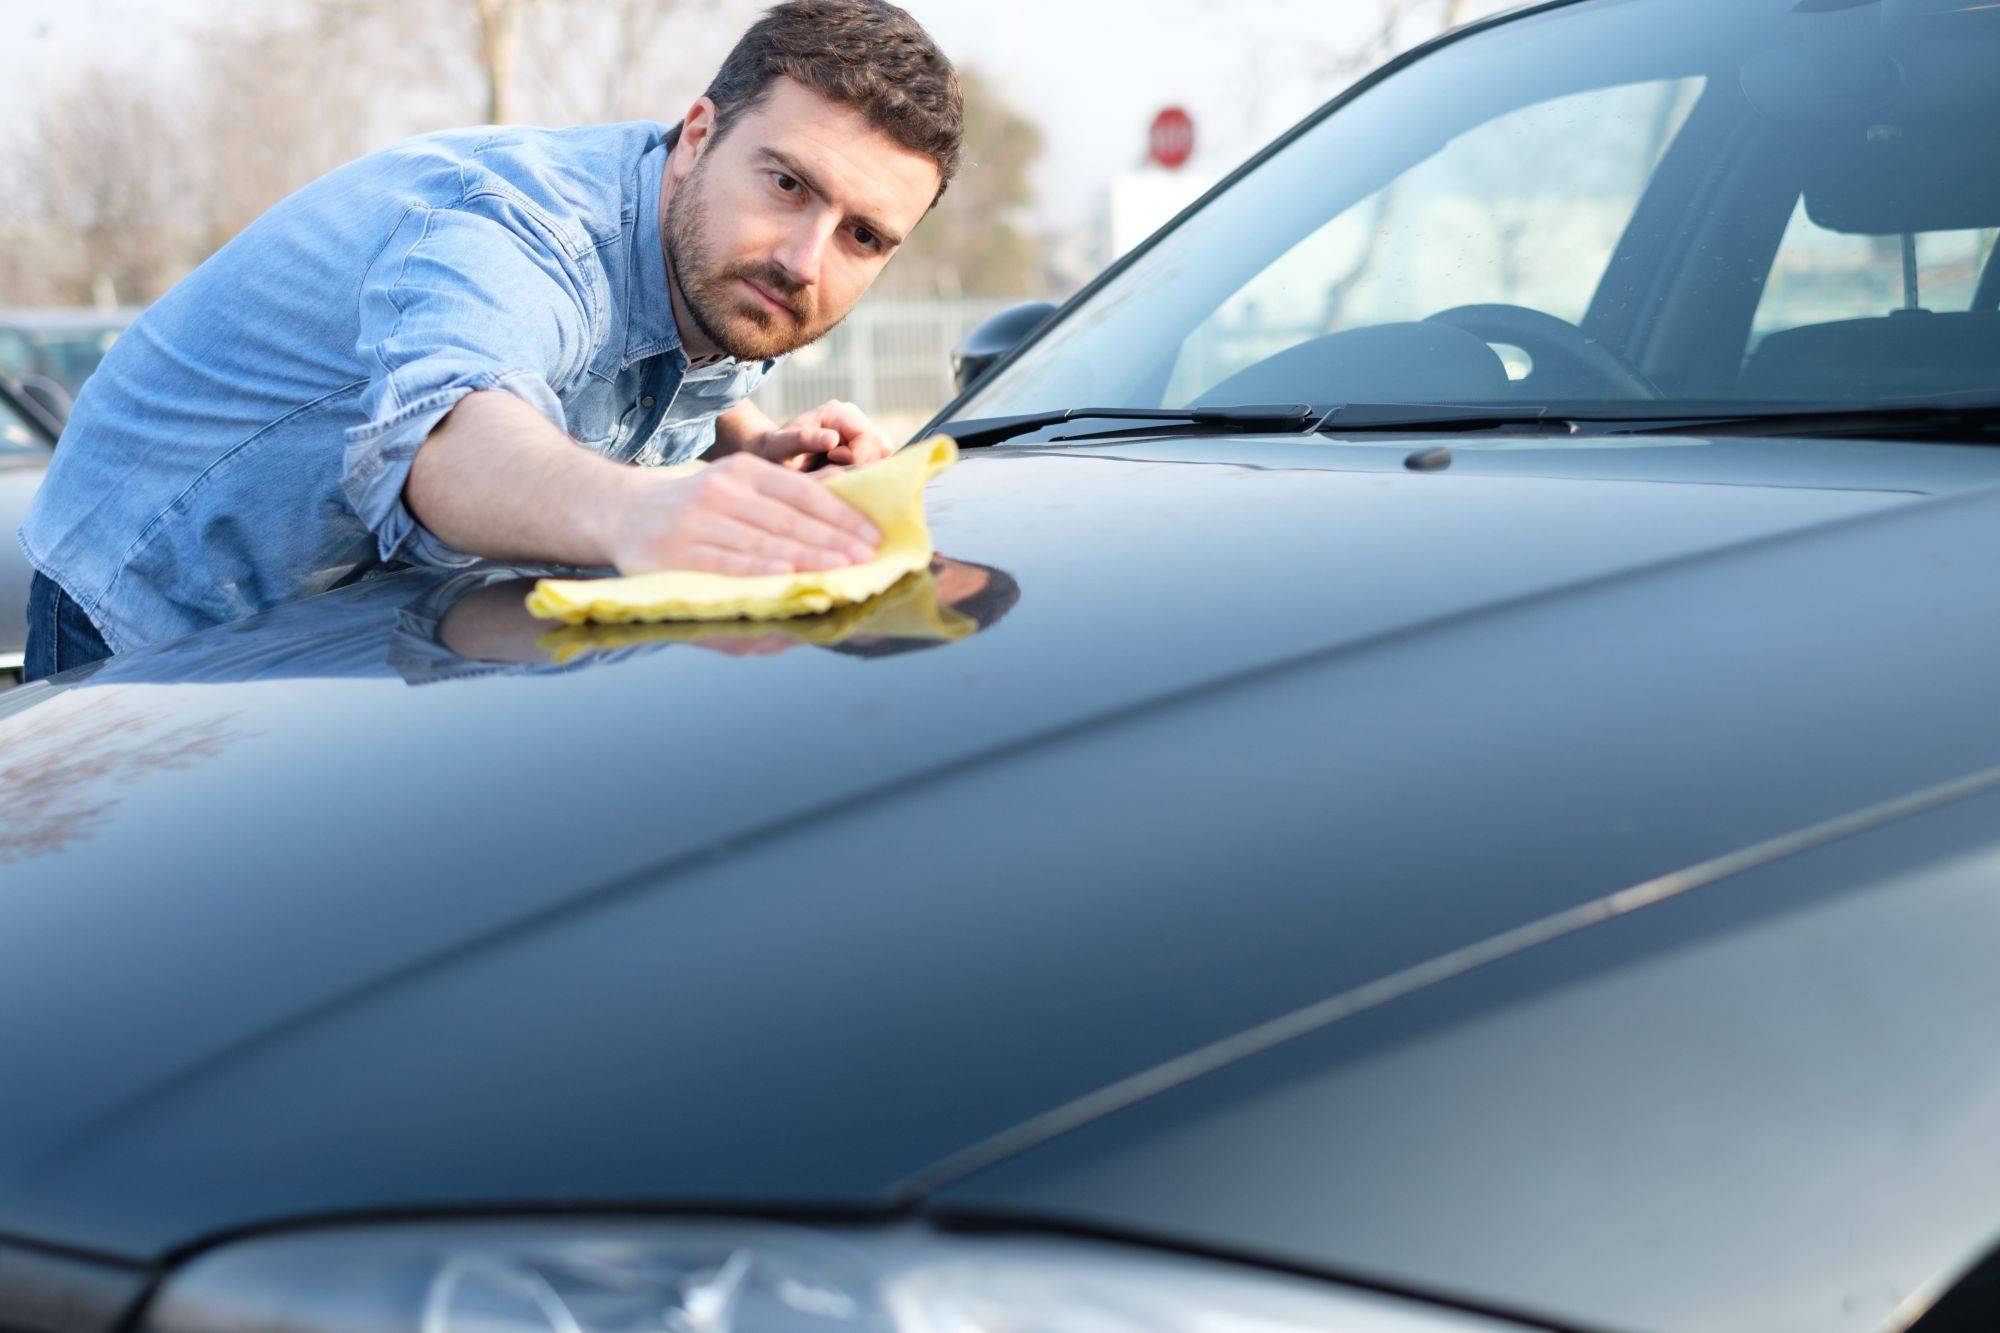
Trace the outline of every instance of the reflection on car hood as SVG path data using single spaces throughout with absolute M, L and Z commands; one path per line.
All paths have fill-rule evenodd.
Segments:
M 1274 439 L 983 453 L 934 483 L 928 506 L 940 550 L 1011 574 L 1020 601 L 991 628 L 917 651 L 866 657 L 812 645 L 744 657 L 668 642 L 591 665 L 411 672 L 392 644 L 424 637 L 431 580 L 358 587 L 20 694 L 0 723 L 13 781 L 0 829 L 0 1004 L 27 1015 L 0 1035 L 0 1232 L 135 1257 L 264 1220 L 354 1209 L 481 1204 L 704 1202 L 868 1206 L 941 1159 L 1070 1098 L 1295 1006 L 1612 889 L 2000 757 L 2000 725 L 1964 711 L 2000 663 L 2000 625 L 1967 594 L 1990 564 L 1952 556 L 2000 523 L 2000 499 L 1922 495 L 1991 479 L 1982 455 L 1905 445 L 1902 468 L 1855 444 L 1810 457 L 1736 440 L 1704 485 L 1680 448 L 1602 455 L 1467 452 L 1450 472 L 1405 473 L 1400 452 Z M 1874 684 L 1903 672 L 1923 686 L 1885 699 Z

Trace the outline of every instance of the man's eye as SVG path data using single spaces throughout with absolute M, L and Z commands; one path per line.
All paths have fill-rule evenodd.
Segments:
M 855 233 L 856 239 L 869 248 L 878 250 L 883 247 L 880 238 L 866 228 L 856 228 Z
M 771 177 L 781 191 L 789 194 L 797 192 L 799 185 L 797 180 L 782 172 L 771 172 Z

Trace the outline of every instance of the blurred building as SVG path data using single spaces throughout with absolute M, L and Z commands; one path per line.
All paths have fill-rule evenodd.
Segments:
M 1106 262 L 1126 254 L 1217 183 L 1219 176 L 1202 172 L 1147 167 L 1117 174 L 1110 182 L 1105 223 Z

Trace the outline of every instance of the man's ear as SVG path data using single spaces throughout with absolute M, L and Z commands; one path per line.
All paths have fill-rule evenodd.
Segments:
M 693 103 L 681 122 L 680 133 L 669 160 L 668 169 L 671 181 L 676 185 L 691 173 L 700 155 L 707 150 L 717 123 L 717 108 L 710 98 L 702 96 Z

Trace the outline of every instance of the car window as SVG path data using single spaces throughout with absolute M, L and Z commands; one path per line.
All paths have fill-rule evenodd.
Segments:
M 44 331 L 36 336 L 36 351 L 45 373 L 55 378 L 73 395 L 80 390 L 83 383 L 96 368 L 122 331 L 123 325 Z
M 1705 81 L 1691 78 L 1596 89 L 1528 106 L 1479 125 L 1363 201 L 1333 217 L 1247 283 L 1188 335 L 1164 397 L 1167 406 L 1185 406 L 1230 375 L 1275 352 L 1344 327 L 1418 320 L 1457 306 L 1494 302 L 1524 306 L 1579 324 L 1662 153 L 1685 121 Z M 1533 360 L 1522 347 L 1499 348 L 1512 380 L 1530 375 Z
M 1972 311 L 1993 256 L 2000 227 L 1913 233 L 1915 292 L 1906 291 L 1903 235 L 1840 234 L 1815 224 L 1803 200 L 1796 206 L 1782 240 L 1756 314 L 1750 350 L 1771 333 L 1843 320 L 1881 317 L 1904 308 L 1912 295 L 1918 308 L 1936 311 Z
M 0 373 L 17 378 L 28 374 L 43 373 L 32 342 L 24 333 L 12 328 L 0 328 Z
M 45 459 L 48 451 L 39 434 L 5 400 L 0 400 L 0 467 L 20 461 Z
M 0 374 L 15 378 L 33 375 L 54 378 L 73 398 L 128 324 L 124 318 L 107 316 L 104 323 L 67 321 L 46 326 L 0 327 Z
M 1460 38 L 1395 69 L 1305 125 L 1071 303 L 949 413 L 964 420 L 1086 407 L 1173 408 L 1264 404 L 1471 403 L 1654 415 L 1726 402 L 1788 410 L 1804 405 L 2000 399 L 2000 278 L 1991 261 L 1999 220 L 2000 4 L 1934 0 L 1895 6 L 1791 0 L 1626 0 L 1542 9 Z M 1933 319 L 1910 318 L 1909 285 Z

